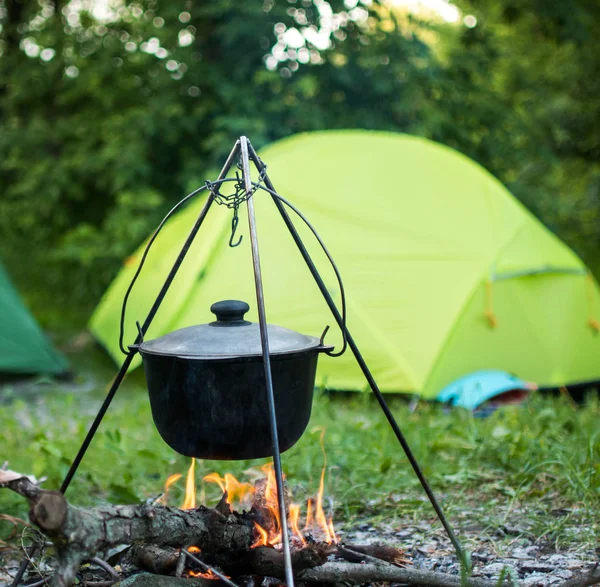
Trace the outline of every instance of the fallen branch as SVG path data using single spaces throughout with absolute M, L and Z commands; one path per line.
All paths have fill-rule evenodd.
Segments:
M 374 558 L 364 554 L 362 560 L 369 563 L 343 562 L 327 562 L 322 565 L 323 558 L 328 553 L 335 551 L 337 547 L 324 546 L 308 548 L 294 552 L 292 556 L 292 563 L 296 578 L 301 582 L 338 583 L 349 582 L 357 584 L 368 582 L 382 581 L 400 583 L 417 586 L 450 587 L 497 587 L 497 582 L 474 578 L 468 580 L 463 584 L 460 577 L 434 572 L 403 568 Z M 220 563 L 225 569 L 227 573 L 233 575 L 253 575 L 273 577 L 283 581 L 285 577 L 284 555 L 279 551 L 269 547 L 258 547 L 237 558 L 235 563 Z M 345 554 L 351 548 L 342 548 Z M 164 583 L 171 585 L 170 580 Z
M 469 578 L 462 584 L 460 576 L 456 576 L 427 571 L 418 570 L 413 568 L 400 568 L 388 563 L 371 563 L 353 564 L 333 562 L 328 562 L 320 566 L 305 570 L 297 574 L 297 578 L 302 581 L 313 582 L 341 583 L 347 581 L 354 583 L 376 582 L 381 581 L 407 584 L 419 586 L 440 587 L 489 587 L 496 586 L 497 582 L 474 578 Z
M 177 569 L 178 562 L 181 557 L 180 549 L 172 547 L 160 547 L 153 544 L 140 544 L 132 547 L 128 554 L 128 559 L 131 564 L 140 569 L 163 575 L 169 574 Z
M 408 564 L 412 564 L 412 562 L 404 557 L 404 552 L 397 548 L 388 545 L 376 544 L 366 545 L 344 544 L 337 544 L 336 549 L 339 556 L 350 562 L 376 562 L 384 561 L 400 567 L 404 567 Z

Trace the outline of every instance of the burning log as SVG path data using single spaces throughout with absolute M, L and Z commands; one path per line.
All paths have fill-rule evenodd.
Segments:
M 83 561 L 110 547 L 122 544 L 152 544 L 156 546 L 177 547 L 188 544 L 197 544 L 204 551 L 216 554 L 225 553 L 229 556 L 236 553 L 249 551 L 254 539 L 254 532 L 251 523 L 234 514 L 226 517 L 214 510 L 201 506 L 192 510 L 183 510 L 162 506 L 139 505 L 135 506 L 107 506 L 85 509 L 77 508 L 69 504 L 61 493 L 42 490 L 28 478 L 12 473 L 12 480 L 6 471 L 0 475 L 0 487 L 7 487 L 27 498 L 31 504 L 30 519 L 55 545 L 58 557 L 58 568 L 52 586 L 69 587 L 74 581 L 76 572 Z

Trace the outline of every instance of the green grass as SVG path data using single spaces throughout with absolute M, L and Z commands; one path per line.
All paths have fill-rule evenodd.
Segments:
M 423 403 L 411 412 L 406 402 L 391 398 L 391 407 L 425 473 L 458 531 L 475 527 L 479 536 L 488 536 L 501 551 L 503 533 L 508 541 L 524 537 L 565 549 L 588 548 L 598 543 L 600 524 L 597 513 L 600 509 L 600 405 L 594 397 L 576 411 L 563 398 L 535 397 L 522 407 L 507 407 L 482 420 L 461 409 L 446 413 L 440 406 Z M 297 445 L 283 455 L 283 465 L 296 501 L 316 492 L 323 460 L 319 439 L 321 429 L 326 428 L 327 473 L 326 492 L 336 509 L 337 526 L 350 527 L 367 519 L 375 525 L 425 519 L 439 529 L 421 488 L 377 404 L 368 395 L 341 397 L 316 394 L 310 426 Z M 67 495 L 73 504 L 90 505 L 104 502 L 133 503 L 159 495 L 167 475 L 186 472 L 190 460 L 174 453 L 160 438 L 154 427 L 142 381 L 139 376 L 130 378 L 110 409 Z M 57 390 L 25 401 L 13 400 L 0 405 L 0 463 L 7 459 L 12 470 L 47 477 L 44 488 L 58 488 L 102 398 L 97 393 L 67 393 Z M 199 461 L 196 470 L 199 498 L 213 506 L 218 498 L 216 486 L 201 483 L 202 476 L 210 471 L 230 472 L 244 480 L 244 471 L 266 460 L 237 462 Z M 6 490 L 0 490 L 0 512 L 27 517 L 25 500 Z M 171 504 L 180 504 L 184 483 L 182 478 L 170 492 Z M 10 526 L 0 521 L 0 540 Z

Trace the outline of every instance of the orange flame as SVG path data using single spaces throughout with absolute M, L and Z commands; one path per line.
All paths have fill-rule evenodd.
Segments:
M 225 493 L 226 489 L 224 479 L 220 477 L 219 473 L 214 472 L 210 474 L 203 477 L 203 481 L 205 481 L 213 483 L 218 484 L 222 492 Z
M 327 463 L 327 459 L 324 444 L 325 429 L 322 429 L 320 439 L 320 445 L 322 450 L 324 461 L 323 467 L 320 478 L 319 488 L 315 511 L 315 519 L 319 529 L 323 533 L 325 542 L 332 543 L 336 542 L 335 532 L 333 526 L 332 519 L 327 520 L 322 507 L 324 492 L 324 482 Z
M 319 528 L 325 537 L 325 541 L 330 542 L 334 541 L 329 534 L 328 522 L 324 513 L 322 505 L 324 490 L 324 479 L 325 469 L 323 469 L 320 479 L 319 490 L 317 496 L 315 511 L 315 520 Z
M 299 528 L 300 508 L 299 504 L 290 504 L 289 508 L 288 521 L 292 534 L 302 546 L 306 545 L 305 535 L 310 533 L 322 538 L 325 542 L 333 543 L 337 541 L 332 519 L 327 519 L 323 509 L 324 483 L 326 468 L 326 459 L 320 478 L 319 489 L 316 502 L 309 498 L 307 502 L 305 525 L 301 532 Z M 272 464 L 261 467 L 267 478 L 264 493 L 264 503 L 271 519 L 271 527 L 268 531 L 255 522 L 255 528 L 259 534 L 253 547 L 264 545 L 279 545 L 282 541 L 280 519 L 274 470 Z M 321 444 L 323 441 L 323 434 L 321 434 Z
M 238 481 L 234 476 L 229 473 L 225 473 L 225 482 L 226 490 L 231 501 L 236 501 L 241 503 L 243 501 L 248 497 L 252 496 L 254 492 L 254 487 L 249 483 L 243 483 Z
M 328 521 L 328 525 L 329 535 L 331 539 L 329 542 L 334 544 L 337 543 L 337 539 L 335 531 L 333 524 L 333 520 L 331 517 Z
M 165 483 L 163 494 L 157 501 L 156 503 L 167 505 L 168 503 L 168 499 L 169 487 L 183 476 L 178 473 L 172 475 L 168 477 Z
M 222 479 L 217 472 L 204 476 L 203 481 L 217 484 L 223 493 L 227 493 L 227 503 L 231 506 L 235 502 L 242 506 L 254 493 L 255 489 L 251 484 L 240 482 L 232 475 L 227 472 Z
M 166 480 L 165 485 L 165 494 L 167 494 L 170 486 L 182 477 L 182 475 L 178 473 L 172 475 Z
M 337 542 L 332 519 L 326 517 L 323 507 L 324 492 L 327 461 L 324 445 L 325 430 L 321 430 L 320 443 L 323 454 L 324 464 L 321 472 L 318 492 L 315 501 L 311 497 L 307 501 L 303 531 L 299 530 L 300 514 L 300 505 L 290 503 L 287 521 L 297 544 L 306 545 L 305 535 L 310 534 L 329 543 Z M 252 547 L 263 546 L 280 546 L 282 542 L 280 517 L 276 482 L 273 465 L 268 463 L 260 469 L 265 476 L 264 489 L 260 501 L 263 513 L 266 517 L 265 529 L 255 521 L 256 540 Z M 225 496 L 225 501 L 230 505 L 235 501 L 243 505 L 248 504 L 248 500 L 256 495 L 256 489 L 251 484 L 238 481 L 233 475 L 226 473 L 223 478 L 217 472 L 204 476 L 203 481 L 217 484 Z M 186 491 L 182 509 L 191 509 L 196 507 L 195 461 L 193 458 L 186 477 Z M 164 502 L 165 504 L 169 486 L 181 478 L 180 474 L 170 475 L 165 485 Z M 190 552 L 197 552 L 196 547 L 190 547 Z M 192 576 L 205 576 L 200 573 Z
M 185 498 L 181 509 L 187 510 L 188 509 L 194 509 L 196 506 L 196 499 L 195 476 L 195 460 L 196 459 L 192 458 L 191 464 L 188 470 L 186 481 L 186 487 Z
M 265 490 L 265 501 L 268 509 L 271 514 L 274 521 L 274 531 L 270 537 L 271 544 L 277 544 L 281 542 L 281 520 L 280 516 L 277 491 L 275 475 L 273 465 L 270 463 L 263 466 L 261 469 L 267 476 L 267 482 Z
M 298 527 L 299 516 L 300 512 L 300 506 L 297 504 L 291 504 L 289 510 L 289 521 L 293 536 L 297 537 L 300 541 L 302 546 L 306 546 L 306 541 L 303 535 L 300 531 Z
M 254 526 L 256 531 L 258 532 L 258 536 L 251 548 L 255 548 L 259 546 L 267 546 L 269 543 L 269 537 L 267 531 L 258 524 L 259 523 L 254 522 Z
M 186 574 L 190 577 L 207 579 L 214 580 L 220 580 L 220 577 L 219 577 L 211 571 L 203 571 L 205 572 L 189 570 Z
M 307 501 L 307 509 L 306 520 L 305 525 L 303 530 L 303 534 L 308 534 L 312 528 L 313 522 L 313 501 L 310 497 Z
M 211 571 L 201 571 L 187 570 L 187 577 L 197 577 L 207 579 L 221 579 Z M 186 549 L 191 553 L 200 553 L 201 549 L 196 546 L 190 546 Z

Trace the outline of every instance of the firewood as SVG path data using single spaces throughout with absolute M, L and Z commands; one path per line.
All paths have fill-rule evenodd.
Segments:
M 252 574 L 270 577 L 285 578 L 283 553 L 270 547 L 259 547 L 251 549 L 240 563 L 239 568 L 239 574 L 247 574 L 248 569 L 252 570 Z M 311 568 L 324 563 L 326 559 L 318 549 L 309 547 L 296 551 L 292 553 L 292 566 L 295 572 L 297 572 L 303 569 Z
M 163 548 L 172 554 L 184 545 L 197 545 L 207 563 L 219 565 L 230 576 L 269 576 L 284 580 L 285 575 L 283 553 L 269 547 L 251 548 L 254 537 L 253 523 L 241 514 L 232 513 L 228 515 L 201 506 L 192 510 L 183 510 L 162 506 L 143 505 L 131 506 L 104 506 L 86 509 L 77 508 L 68 503 L 61 493 L 42 490 L 27 477 L 13 475 L 8 478 L 0 470 L 0 487 L 7 487 L 29 499 L 31 520 L 53 541 L 57 553 L 58 565 L 51 583 L 52 587 L 71 587 L 82 562 L 93 557 L 96 553 L 120 544 L 140 544 Z M 381 560 L 374 563 L 372 554 L 384 553 L 389 558 L 397 558 L 398 553 L 357 547 L 371 554 L 360 553 L 350 545 L 344 547 L 366 558 L 360 564 L 352 563 L 323 562 L 336 546 L 315 544 L 293 553 L 292 562 L 298 582 L 327 583 L 389 581 L 406 584 L 439 587 L 458 587 L 461 583 L 460 577 L 402 568 Z M 478 579 L 466 579 L 465 587 L 492 587 L 495 583 Z M 175 555 L 170 561 L 178 561 Z
M 133 547 L 128 554 L 129 562 L 139 569 L 149 571 L 156 574 L 167 575 L 176 570 L 180 555 L 180 550 L 173 547 L 161 547 L 154 544 L 149 544 L 139 545 Z

